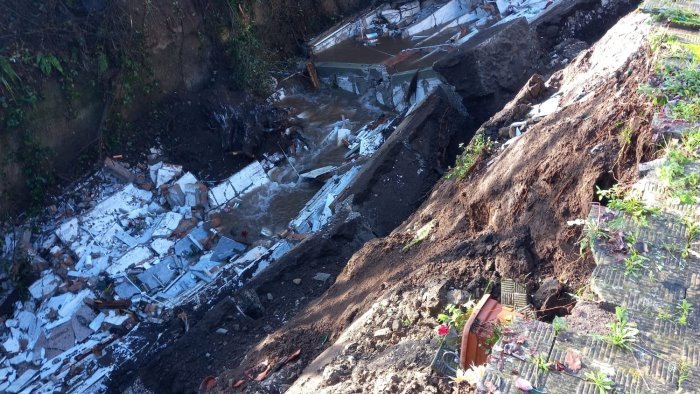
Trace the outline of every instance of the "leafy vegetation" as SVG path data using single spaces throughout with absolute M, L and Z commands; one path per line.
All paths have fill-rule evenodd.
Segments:
M 11 96 L 14 97 L 14 89 L 17 83 L 20 82 L 20 78 L 15 71 L 12 66 L 9 60 L 5 56 L 0 56 L 0 87 Z
M 536 367 L 539 372 L 545 372 L 549 371 L 551 363 L 547 361 L 547 356 L 543 354 L 537 354 L 539 355 L 531 356 L 530 360 Z
M 631 350 L 632 345 L 637 341 L 638 330 L 635 323 L 629 322 L 628 313 L 626 308 L 618 306 L 615 311 L 616 321 L 609 324 L 610 330 L 609 334 L 601 337 L 601 339 L 610 344 L 626 350 Z
M 631 255 L 626 258 L 624 263 L 625 267 L 625 275 L 634 275 L 638 273 L 640 269 L 644 268 L 644 263 L 649 260 L 648 258 L 639 254 L 635 248 L 631 248 Z
M 693 308 L 692 304 L 686 299 L 683 299 L 676 307 L 679 313 L 677 320 L 677 324 L 684 326 L 688 324 L 688 319 L 691 312 Z
M 580 237 L 577 242 L 579 246 L 579 252 L 582 257 L 585 253 L 585 251 L 589 248 L 598 240 L 603 238 L 607 239 L 609 235 L 607 231 L 601 227 L 599 223 L 590 219 L 584 220 L 582 219 L 578 219 L 569 223 L 571 225 L 583 225 L 583 229 Z
M 459 332 L 461 332 L 465 324 L 472 312 L 475 305 L 474 303 L 470 301 L 463 306 L 459 306 L 452 304 L 447 305 L 442 313 L 438 315 L 437 320 L 441 323 L 454 328 Z
M 700 15 L 678 8 L 655 9 L 656 14 L 655 19 L 658 21 L 667 21 L 678 26 L 695 29 L 700 29 Z
M 597 194 L 601 201 L 607 200 L 607 207 L 627 213 L 637 224 L 645 226 L 648 224 L 647 216 L 658 213 L 660 209 L 646 207 L 642 200 L 639 197 L 637 192 L 625 193 L 617 185 L 605 191 L 597 187 Z
M 45 76 L 50 76 L 53 70 L 57 71 L 62 75 L 64 75 L 64 71 L 62 67 L 59 59 L 55 56 L 50 54 L 45 56 L 43 53 L 39 52 L 36 57 L 36 64 L 37 66 Z
M 687 381 L 690 377 L 691 367 L 690 363 L 686 361 L 681 361 L 678 365 L 677 369 L 678 373 L 677 386 L 677 391 L 679 394 L 682 390 L 683 383 Z
M 32 133 L 25 134 L 18 152 L 18 160 L 22 166 L 22 174 L 27 188 L 29 192 L 30 202 L 31 209 L 37 209 L 43 204 L 47 192 L 54 182 L 53 173 L 51 169 L 50 159 L 51 151 L 42 145 Z
M 257 34 L 252 20 L 238 0 L 228 0 L 230 23 L 230 29 L 225 34 L 227 43 L 226 50 L 232 73 L 231 83 L 238 89 L 248 89 L 259 95 L 264 95 L 269 93 L 271 86 L 270 72 L 271 68 L 270 56 L 265 49 Z
M 602 371 L 587 371 L 584 376 L 586 380 L 594 384 L 599 394 L 604 394 L 613 390 L 614 386 L 614 382 Z
M 700 120 L 700 45 L 689 43 L 683 43 L 678 36 L 664 32 L 654 35 L 651 40 L 651 48 L 661 54 L 654 67 L 655 72 L 649 83 L 640 87 L 639 92 L 651 98 L 654 105 L 661 106 L 668 106 L 667 114 L 673 117 L 693 122 Z
M 681 252 L 681 257 L 686 258 L 689 256 L 692 243 L 696 241 L 700 235 L 700 224 L 689 218 L 686 218 L 683 220 L 686 227 L 686 240 Z
M 460 144 L 459 147 L 464 150 L 456 159 L 455 165 L 447 175 L 447 179 L 460 179 L 465 177 L 482 154 L 489 151 L 493 145 L 492 141 L 481 133 L 477 133 L 468 145 Z

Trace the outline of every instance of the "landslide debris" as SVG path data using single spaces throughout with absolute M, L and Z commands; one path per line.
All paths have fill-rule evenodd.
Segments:
M 351 258 L 330 289 L 279 330 L 265 337 L 240 366 L 217 378 L 217 388 L 227 390 L 247 372 L 255 374 L 301 348 L 301 357 L 260 382 L 249 382 L 242 388 L 248 392 L 279 392 L 291 387 L 290 392 L 444 392 L 451 389 L 447 381 L 431 374 L 428 361 L 435 350 L 435 315 L 449 302 L 454 302 L 454 290 L 465 291 L 456 298 L 475 297 L 486 291 L 496 294 L 500 279 L 508 277 L 527 284 L 534 292 L 545 278 L 555 277 L 570 291 L 584 286 L 594 266 L 590 258 L 579 256 L 578 231 L 567 226 L 566 221 L 586 216 L 596 188 L 614 180 L 624 184 L 637 178 L 636 163 L 648 158 L 653 146 L 650 125 L 652 113 L 650 106 L 636 91 L 650 70 L 645 41 L 649 29 L 644 15 L 633 14 L 625 18 L 599 42 L 579 55 L 566 69 L 551 76 L 545 85 L 550 95 L 556 90 L 557 111 L 534 120 L 521 135 L 502 144 L 497 129 L 482 128 L 481 132 L 499 142 L 489 155 L 481 156 L 463 179 L 440 181 L 421 208 L 387 237 L 370 241 Z M 430 233 L 422 242 L 406 247 L 427 223 L 432 223 Z M 629 144 L 620 137 L 620 124 L 629 125 L 634 130 Z M 527 96 L 533 85 L 527 85 L 518 97 Z

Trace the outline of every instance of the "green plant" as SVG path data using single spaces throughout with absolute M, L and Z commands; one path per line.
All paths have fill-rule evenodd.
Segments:
M 98 77 L 102 77 L 107 71 L 109 67 L 109 64 L 107 56 L 103 51 L 99 51 L 97 55 L 97 73 Z
M 459 306 L 452 304 L 447 305 L 442 313 L 438 315 L 437 320 L 441 323 L 455 328 L 459 332 L 461 332 L 465 324 L 472 312 L 475 304 L 472 302 L 468 302 L 463 306 Z
M 539 355 L 531 356 L 530 361 L 536 366 L 537 370 L 541 372 L 545 372 L 549 371 L 551 363 L 547 361 L 547 356 L 543 354 L 537 354 Z
M 31 133 L 27 133 L 23 138 L 18 151 L 18 161 L 21 165 L 22 169 L 22 174 L 29 192 L 31 206 L 33 210 L 38 209 L 42 204 L 48 190 L 53 184 L 53 172 L 50 159 L 51 154 L 51 150 L 42 145 L 40 141 Z
M 625 259 L 624 263 L 625 267 L 625 275 L 632 275 L 637 274 L 640 269 L 644 267 L 644 263 L 649 260 L 647 257 L 643 256 L 637 252 L 635 248 L 631 248 L 631 255 Z
M 697 154 L 697 151 L 700 150 L 700 128 L 693 128 L 695 129 L 690 129 L 686 131 L 682 138 L 682 146 L 692 154 Z
M 664 308 L 663 308 L 658 311 L 657 315 L 657 319 L 663 321 L 671 321 L 673 317 L 673 315 L 668 309 Z
M 447 179 L 460 179 L 467 175 L 480 156 L 484 153 L 489 151 L 492 147 L 493 143 L 489 138 L 484 136 L 482 133 L 478 133 L 467 146 L 460 144 L 459 147 L 464 150 L 456 159 L 455 165 L 447 175 Z
M 557 335 L 561 332 L 566 331 L 567 327 L 567 323 L 564 317 L 557 316 L 553 319 L 552 323 L 552 327 L 554 331 L 555 335 Z
M 681 392 L 683 383 L 687 381 L 690 377 L 691 367 L 690 363 L 684 360 L 678 364 L 677 371 L 678 371 L 677 388 L 677 392 Z
M 688 324 L 688 318 L 693 308 L 692 304 L 686 299 L 684 299 L 675 307 L 679 311 L 679 315 L 677 319 L 677 323 L 684 326 Z
M 601 339 L 610 344 L 626 350 L 630 350 L 633 343 L 637 341 L 636 337 L 639 332 L 635 323 L 629 322 L 627 309 L 619 306 L 615 309 L 616 321 L 609 324 L 610 330 L 609 334 L 601 337 Z
M 597 188 L 598 197 L 602 200 L 607 199 L 607 207 L 614 209 L 619 210 L 628 214 L 639 225 L 648 225 L 647 216 L 658 213 L 660 209 L 646 207 L 643 202 L 638 196 L 638 192 L 624 193 L 617 185 L 607 190 Z
M 579 252 L 582 257 L 586 250 L 590 247 L 598 240 L 602 238 L 608 238 L 609 236 L 608 232 L 600 226 L 598 222 L 591 219 L 584 220 L 578 219 L 569 223 L 572 225 L 583 225 L 582 233 L 577 242 L 579 245 Z
M 654 10 L 656 14 L 655 19 L 658 21 L 665 20 L 674 24 L 685 27 L 697 29 L 700 29 L 700 17 L 699 15 L 680 8 L 660 8 Z
M 586 380 L 594 384 L 599 394 L 604 394 L 608 392 L 613 390 L 614 383 L 604 372 L 600 371 L 589 371 L 584 374 Z
M 674 117 L 692 122 L 700 121 L 700 98 L 696 97 L 689 101 L 680 101 L 675 104 L 671 109 L 671 113 Z
M 55 56 L 50 54 L 46 55 L 40 52 L 36 57 L 36 65 L 42 72 L 46 76 L 50 76 L 53 70 L 58 71 L 63 76 L 64 72 L 59 59 Z

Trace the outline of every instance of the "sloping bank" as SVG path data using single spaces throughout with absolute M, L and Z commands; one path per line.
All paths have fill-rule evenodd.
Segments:
M 328 228 L 301 243 L 273 267 L 233 294 L 220 294 L 218 304 L 208 311 L 192 311 L 188 318 L 190 329 L 186 334 L 180 320 L 174 319 L 161 337 L 174 339 L 171 344 L 153 354 L 139 355 L 115 373 L 111 388 L 120 392 L 138 378 L 150 389 L 160 392 L 192 392 L 207 375 L 219 375 L 222 369 L 233 368 L 232 372 L 218 381 L 229 388 L 228 377 L 240 376 L 250 367 L 258 367 L 263 359 L 277 360 L 299 348 L 304 349 L 295 368 L 280 370 L 275 379 L 269 378 L 264 382 L 272 392 L 295 378 L 303 367 L 327 346 L 380 295 L 379 289 L 388 288 L 417 267 L 405 260 L 407 256 L 398 253 L 413 236 L 400 227 L 390 238 L 365 243 L 376 236 L 386 236 L 418 207 L 454 160 L 459 142 L 469 141 L 479 124 L 504 104 L 543 62 L 525 65 L 505 61 L 481 63 L 476 53 L 487 55 L 489 46 L 501 46 L 518 58 L 526 47 L 528 58 L 537 60 L 554 48 L 554 42 L 532 45 L 537 33 L 522 34 L 523 22 L 517 21 L 500 29 L 497 35 L 485 38 L 465 52 L 473 55 L 456 60 L 483 64 L 474 68 L 484 80 L 491 78 L 495 67 L 504 75 L 519 76 L 508 84 L 491 84 L 474 97 L 465 87 L 456 86 L 467 106 L 466 113 L 446 89 L 439 90 L 408 116 L 363 169 L 337 209 L 338 213 Z M 575 25 L 574 20 L 606 20 L 610 24 L 624 8 L 621 2 L 605 3 L 616 10 L 605 15 L 599 2 L 565 2 L 579 7 L 556 8 L 537 26 Z M 478 209 L 471 207 L 452 216 L 454 226 L 472 220 L 467 214 L 482 215 Z M 330 273 L 336 283 L 324 294 L 333 281 L 317 281 L 312 278 L 319 272 Z M 432 216 L 424 213 L 419 219 L 425 223 L 431 222 Z M 511 246 L 516 254 L 526 237 Z M 387 274 L 387 268 L 402 268 L 393 274 Z M 226 329 L 229 335 L 216 334 L 218 328 Z M 258 297 L 260 302 L 247 302 Z M 350 259 L 364 245 L 363 249 Z

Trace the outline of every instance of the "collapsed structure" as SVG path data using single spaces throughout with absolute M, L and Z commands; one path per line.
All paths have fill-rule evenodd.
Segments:
M 146 346 L 127 334 L 143 322 L 159 323 L 178 306 L 195 301 L 195 296 L 211 286 L 219 276 L 239 285 L 247 278 L 255 276 L 290 250 L 302 236 L 319 231 L 333 218 L 336 201 L 352 183 L 364 164 L 355 158 L 372 156 L 393 130 L 397 117 L 389 117 L 351 132 L 342 121 L 329 134 L 325 144 L 341 143 L 348 147 L 345 163 L 299 174 L 299 178 L 314 180 L 330 177 L 290 224 L 286 236 L 264 233 L 262 242 L 247 244 L 221 231 L 217 215 L 235 208 L 243 197 L 272 183 L 269 174 L 277 166 L 282 166 L 285 155 L 278 152 L 253 163 L 216 185 L 203 182 L 180 166 L 160 162 L 146 166 L 130 168 L 109 159 L 104 170 L 77 188 L 99 203 L 75 208 L 68 202 L 52 216 L 57 224 L 43 227 L 40 236 L 7 235 L 4 252 L 11 253 L 23 240 L 28 251 L 50 251 L 50 263 L 33 252 L 35 265 L 43 267 L 42 276 L 29 287 L 30 301 L 16 301 L 12 318 L 4 322 L 7 330 L 1 339 L 6 356 L 0 362 L 0 390 L 10 392 L 83 392 L 96 387 L 119 363 L 131 357 L 133 346 Z M 360 95 L 368 95 L 380 104 L 401 111 L 414 109 L 444 82 L 431 65 L 485 29 L 521 17 L 534 21 L 550 3 L 546 1 L 528 1 L 518 4 L 453 0 L 445 2 L 408 2 L 395 9 L 385 5 L 312 41 L 310 45 L 318 75 L 323 82 Z M 111 353 L 111 364 L 103 365 L 97 362 L 103 353 Z M 286 95 L 280 90 L 273 97 L 278 100 Z
M 444 82 L 440 74 L 433 69 L 433 64 L 473 38 L 481 31 L 524 17 L 530 24 L 542 15 L 542 11 L 552 5 L 552 0 L 528 0 L 519 2 L 503 0 L 494 1 L 474 0 L 452 0 L 448 1 L 405 2 L 396 8 L 385 4 L 335 28 L 311 41 L 309 47 L 318 75 L 323 82 L 360 95 L 368 95 L 379 103 L 400 111 L 425 98 L 438 86 Z
M 252 163 L 223 181 L 210 187 L 180 166 L 161 162 L 145 166 L 130 168 L 112 159 L 106 160 L 104 169 L 79 186 L 75 192 L 89 195 L 98 201 L 82 211 L 67 198 L 54 217 L 56 224 L 46 224 L 38 237 L 8 234 L 5 239 L 5 253 L 12 253 L 23 241 L 35 264 L 43 269 L 41 277 L 29 286 L 29 301 L 15 303 L 13 316 L 4 322 L 7 330 L 1 341 L 5 353 L 0 370 L 0 390 L 7 392 L 83 392 L 94 388 L 119 362 L 129 358 L 132 338 L 120 338 L 142 322 L 159 323 L 178 306 L 195 301 L 194 297 L 224 273 L 228 282 L 240 282 L 256 275 L 291 249 L 300 239 L 321 229 L 332 218 L 335 199 L 348 185 L 361 167 L 357 157 L 372 155 L 380 146 L 394 118 L 376 124 L 366 125 L 353 134 L 344 121 L 330 131 L 326 143 L 335 147 L 335 140 L 344 141 L 348 147 L 346 164 L 308 172 L 301 180 L 329 176 L 324 185 L 291 222 L 284 235 L 263 231 L 261 242 L 247 243 L 224 233 L 220 216 L 237 207 L 243 197 L 273 183 L 268 174 L 283 163 L 284 154 L 277 152 Z M 111 353 L 112 363 L 104 366 L 97 361 L 103 353 Z M 38 251 L 48 252 L 51 261 L 43 260 Z

